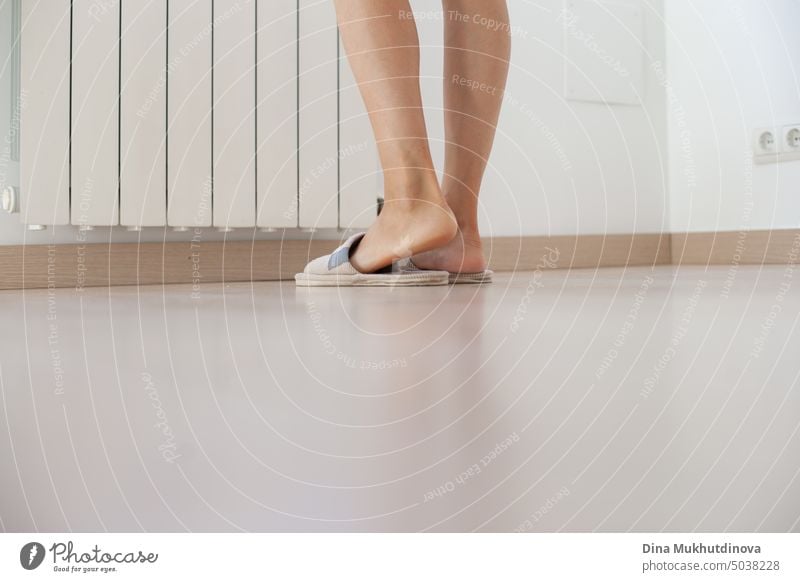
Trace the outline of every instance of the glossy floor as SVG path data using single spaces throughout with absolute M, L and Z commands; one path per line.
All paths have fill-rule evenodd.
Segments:
M 0 294 L 0 526 L 7 531 L 419 531 L 800 530 L 800 333 L 800 272 L 787 268 L 666 268 L 554 271 L 499 276 L 493 285 L 405 289 L 298 289 L 287 283 L 8 292 Z

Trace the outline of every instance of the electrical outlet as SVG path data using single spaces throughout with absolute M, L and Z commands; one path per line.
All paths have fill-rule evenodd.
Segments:
M 776 128 L 759 128 L 754 131 L 754 151 L 757 156 L 773 156 L 778 153 L 779 149 L 778 142 L 778 133 Z
M 781 150 L 787 153 L 795 153 L 800 152 L 800 123 L 799 125 L 789 126 L 785 126 L 782 131 Z
M 800 160 L 800 123 L 773 127 L 763 127 L 754 129 L 753 134 L 754 161 L 759 164 L 768 164 Z

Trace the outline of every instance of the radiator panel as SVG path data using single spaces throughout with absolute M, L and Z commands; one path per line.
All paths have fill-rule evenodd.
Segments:
M 212 172 L 212 0 L 169 0 L 168 77 L 168 135 L 167 139 L 168 181 L 168 225 L 178 227 L 206 227 L 212 224 L 213 187 Z
M 106 226 L 119 224 L 119 18 L 119 0 L 112 0 L 102 3 L 91 0 L 73 0 L 72 112 L 71 175 L 71 223 L 77 225 Z
M 233 227 L 255 227 L 256 199 L 256 170 L 255 161 L 256 139 L 256 38 L 256 9 L 253 1 L 243 3 L 239 0 L 215 0 L 214 53 L 214 204 L 213 213 L 215 226 L 224 228 Z
M 263 228 L 289 228 L 298 226 L 298 172 L 297 79 L 298 55 L 297 0 L 273 0 L 268 3 L 258 3 L 257 66 L 257 128 L 258 142 L 257 165 L 258 196 L 257 225 Z
M 21 219 L 25 224 L 61 225 L 68 224 L 70 219 L 69 190 L 70 74 L 70 45 L 71 37 L 69 0 L 22 0 L 21 70 L 20 89 L 25 106 L 20 109 L 20 153 Z
M 127 226 L 164 226 L 166 222 L 166 144 L 167 36 L 166 32 L 167 0 L 141 0 L 122 3 L 121 56 L 120 143 L 121 160 L 120 169 L 120 196 L 121 224 Z
M 333 2 L 314 0 L 300 0 L 299 50 L 299 211 L 300 215 L 299 226 L 306 228 L 321 228 L 338 227 L 338 101 L 337 97 L 338 77 L 338 35 Z
M 372 222 L 380 181 L 371 129 L 348 65 L 342 60 L 333 3 L 316 0 L 143 0 L 123 3 L 119 0 L 21 0 L 24 28 L 22 32 L 20 176 L 22 221 L 28 224 L 146 227 L 364 228 Z M 340 77 L 347 85 L 340 95 Z

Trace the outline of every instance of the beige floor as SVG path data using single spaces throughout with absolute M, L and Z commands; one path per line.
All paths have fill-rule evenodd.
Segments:
M 290 284 L 183 286 L 0 293 L 0 524 L 4 530 L 256 531 L 583 531 L 671 530 L 800 531 L 800 333 L 800 273 L 784 268 L 669 268 L 559 271 L 501 276 L 493 286 L 423 289 L 299 290 Z

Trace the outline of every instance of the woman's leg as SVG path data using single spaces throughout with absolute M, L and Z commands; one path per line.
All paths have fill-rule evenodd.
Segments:
M 443 197 L 434 169 L 428 142 L 419 84 L 419 47 L 417 31 L 408 0 L 335 0 L 337 15 L 344 46 L 368 111 L 377 143 L 385 179 L 384 204 L 383 211 L 352 255 L 351 262 L 360 272 L 371 272 L 391 264 L 393 260 L 407 257 L 447 244 L 457 233 L 456 222 Z
M 448 204 L 455 214 L 459 225 L 459 233 L 450 243 L 441 248 L 414 258 L 419 267 L 464 272 L 477 272 L 486 268 L 478 226 L 478 197 L 487 162 L 492 148 L 507 79 L 511 44 L 508 12 L 505 0 L 443 0 L 445 28 L 445 102 L 446 158 L 442 190 Z

